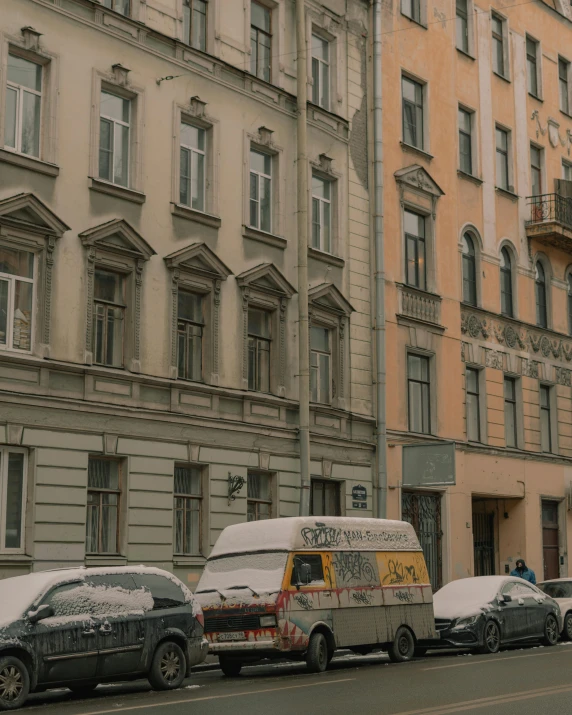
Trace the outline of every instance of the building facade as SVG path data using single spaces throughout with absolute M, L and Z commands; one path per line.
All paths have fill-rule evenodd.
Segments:
M 105 565 L 143 562 L 168 568 L 193 585 L 218 534 L 227 524 L 252 519 L 299 514 L 296 192 L 296 72 L 295 7 L 292 1 L 164 0 L 4 0 L 0 41 L 0 484 L 0 576 L 74 564 Z M 368 4 L 360 0 L 307 2 L 309 243 L 312 513 L 372 514 L 373 434 L 367 80 Z M 351 500 L 357 486 L 362 499 Z
M 402 0 L 383 9 L 384 200 L 387 327 L 387 375 L 389 514 L 411 520 L 420 532 L 435 587 L 460 576 L 509 573 L 518 557 L 523 557 L 540 578 L 568 575 L 568 555 L 572 536 L 569 489 L 572 478 L 572 216 L 570 206 L 572 171 L 572 103 L 571 64 L 572 12 L 568 3 L 488 4 L 470 0 L 447 3 Z M 453 450 L 456 485 L 411 487 L 417 476 L 401 472 L 404 445 L 441 442 L 443 460 Z

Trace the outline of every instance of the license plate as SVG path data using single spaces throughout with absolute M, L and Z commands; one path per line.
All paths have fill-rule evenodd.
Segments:
M 228 633 L 219 633 L 217 637 L 217 641 L 232 641 L 245 640 L 246 638 L 244 632 L 232 632 Z

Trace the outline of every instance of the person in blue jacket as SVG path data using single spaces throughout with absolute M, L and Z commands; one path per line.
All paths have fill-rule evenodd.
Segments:
M 527 567 L 523 559 L 518 559 L 516 562 L 516 568 L 509 574 L 512 576 L 521 578 L 533 584 L 536 584 L 536 577 L 534 571 Z

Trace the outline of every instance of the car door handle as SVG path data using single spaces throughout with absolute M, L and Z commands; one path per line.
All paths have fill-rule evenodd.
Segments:
M 112 629 L 110 625 L 101 625 L 99 629 L 100 634 L 105 635 L 109 635 L 112 633 Z
M 82 635 L 87 637 L 88 636 L 93 636 L 95 635 L 95 631 L 93 628 L 89 628 L 82 631 Z

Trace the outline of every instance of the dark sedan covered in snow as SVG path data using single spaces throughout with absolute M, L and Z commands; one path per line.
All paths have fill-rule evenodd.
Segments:
M 496 653 L 502 645 L 528 641 L 536 641 L 548 646 L 556 645 L 561 628 L 561 615 L 557 602 L 531 584 L 519 578 L 504 576 L 485 576 L 460 579 L 449 583 L 434 595 L 434 610 L 437 630 L 440 636 L 439 646 L 466 648 L 485 653 Z

